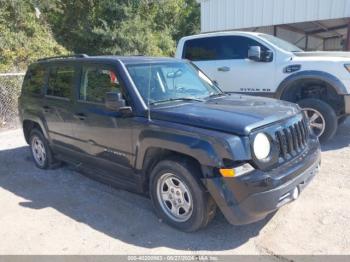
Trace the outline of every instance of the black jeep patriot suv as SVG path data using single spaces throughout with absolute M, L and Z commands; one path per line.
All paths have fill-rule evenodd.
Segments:
M 56 166 L 61 162 L 71 163 L 88 175 L 108 184 L 149 195 L 154 205 L 157 215 L 172 226 L 184 231 L 194 231 L 206 226 L 214 216 L 217 205 L 231 224 L 247 224 L 260 220 L 283 205 L 295 200 L 317 171 L 320 163 L 320 152 L 318 140 L 310 131 L 307 120 L 297 105 L 271 99 L 223 93 L 205 74 L 189 62 L 169 58 L 99 56 L 75 55 L 71 57 L 61 57 L 41 59 L 30 66 L 24 80 L 22 93 L 19 99 L 19 108 L 25 139 L 29 143 L 35 164 L 44 169 Z

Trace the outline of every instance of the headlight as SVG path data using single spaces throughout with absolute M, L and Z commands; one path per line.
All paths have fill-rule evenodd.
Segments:
M 345 69 L 350 73 L 350 64 L 344 64 Z
M 253 143 L 253 149 L 255 157 L 259 160 L 262 160 L 266 158 L 270 155 L 271 150 L 271 146 L 269 138 L 263 133 L 258 133 L 255 137 Z

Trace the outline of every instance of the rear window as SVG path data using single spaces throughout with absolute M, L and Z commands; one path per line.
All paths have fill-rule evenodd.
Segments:
M 38 95 L 42 94 L 43 86 L 44 88 L 46 71 L 42 66 L 33 66 L 27 71 L 23 84 L 23 89 L 25 93 Z
M 47 95 L 64 98 L 68 98 L 71 97 L 72 91 L 74 86 L 75 72 L 75 68 L 72 66 L 58 66 L 50 68 L 47 91 Z
M 248 56 L 248 48 L 251 46 L 260 46 L 263 51 L 268 49 L 258 42 L 253 39 L 247 37 L 239 36 L 219 36 L 217 37 L 213 37 L 201 38 L 189 40 L 185 42 L 184 47 L 183 57 L 190 60 L 194 61 L 209 60 L 221 60 L 242 59 L 246 59 Z

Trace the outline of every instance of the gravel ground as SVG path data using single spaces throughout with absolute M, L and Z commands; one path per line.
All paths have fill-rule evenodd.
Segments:
M 154 213 L 150 201 L 142 196 L 111 188 L 89 179 L 73 170 L 68 166 L 56 170 L 44 171 L 37 169 L 31 159 L 28 147 L 25 142 L 20 129 L 0 132 L 0 222 L 0 254 L 178 254 L 273 254 L 278 259 L 288 254 L 350 254 L 350 120 L 339 131 L 334 139 L 323 147 L 321 172 L 303 192 L 298 200 L 282 208 L 272 216 L 260 222 L 246 226 L 232 226 L 227 223 L 222 215 L 218 215 L 208 228 L 192 234 L 179 232 L 159 222 Z

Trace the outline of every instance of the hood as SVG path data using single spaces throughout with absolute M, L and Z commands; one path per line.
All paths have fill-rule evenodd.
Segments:
M 350 57 L 350 52 L 338 52 L 332 51 L 334 52 L 314 51 L 316 52 L 297 52 L 293 53 L 295 56 L 300 57 L 330 57 L 345 58 L 349 59 Z
M 154 119 L 178 123 L 202 128 L 215 130 L 242 135 L 248 135 L 253 129 L 267 125 L 290 117 L 300 112 L 299 108 L 295 105 L 291 103 L 273 99 L 267 98 L 240 95 L 236 94 L 232 94 L 219 98 L 211 99 L 204 102 L 178 102 L 170 105 L 154 107 L 151 111 L 151 118 Z

